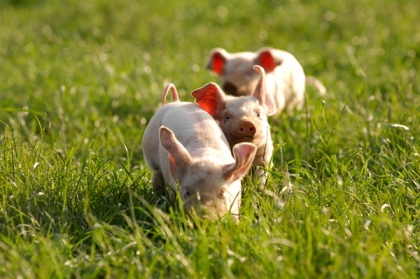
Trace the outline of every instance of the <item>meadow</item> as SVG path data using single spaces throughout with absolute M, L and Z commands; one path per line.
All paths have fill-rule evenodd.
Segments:
M 420 143 L 420 55 L 419 4 L 417 0 L 312 0 L 173 1 L 95 0 L 88 1 L 0 0 L 0 278 L 418 278 L 420 274 Z M 169 194 L 157 195 L 152 191 L 151 174 L 143 159 L 141 141 L 146 125 L 159 106 L 164 87 L 170 82 L 175 84 L 183 101 L 192 101 L 191 91 L 219 78 L 205 69 L 208 53 L 213 47 L 222 47 L 231 52 L 256 50 L 265 45 L 290 51 L 302 64 L 306 73 L 320 79 L 327 88 L 327 96 L 319 96 L 313 87 L 308 86 L 305 109 L 270 119 L 275 149 L 266 189 L 259 189 L 254 178 L 244 178 L 240 221 L 236 224 L 228 218 L 213 221 L 188 219 L 177 202 L 169 202 Z

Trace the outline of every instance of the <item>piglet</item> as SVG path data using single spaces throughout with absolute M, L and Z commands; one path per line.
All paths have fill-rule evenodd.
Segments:
M 162 106 L 151 119 L 143 135 L 142 145 L 145 161 L 153 173 L 152 182 L 154 190 L 163 190 L 166 184 L 170 187 L 170 198 L 174 199 L 174 193 L 177 189 L 176 179 L 180 185 L 179 189 L 185 212 L 190 213 L 194 210 L 203 217 L 213 219 L 229 212 L 235 221 L 238 218 L 241 194 L 241 180 L 247 173 L 254 159 L 256 148 L 254 144 L 248 143 L 240 143 L 233 146 L 232 152 L 224 134 L 217 123 L 209 114 L 194 103 L 182 102 L 173 96 L 174 102 Z M 170 88 L 173 94 L 176 90 L 173 85 L 169 85 L 165 90 L 164 96 Z
M 162 103 L 161 101 L 162 106 L 164 106 L 166 101 L 167 95 L 169 91 L 170 90 L 171 90 L 172 102 L 177 102 L 181 101 L 179 99 L 178 93 L 174 84 L 170 83 L 165 88 L 162 98 Z
M 228 94 L 236 96 L 242 96 L 251 95 L 258 81 L 258 75 L 253 69 L 253 65 L 259 65 L 263 67 L 266 73 L 267 89 L 274 97 L 277 109 L 276 112 L 278 114 L 284 110 L 290 111 L 295 107 L 300 110 L 304 103 L 305 83 L 311 83 L 315 85 L 321 95 L 325 94 L 326 90 L 320 81 L 313 77 L 306 77 L 302 67 L 295 57 L 291 54 L 285 51 L 265 47 L 254 53 L 250 52 L 229 53 L 220 47 L 212 50 L 206 67 L 221 76 L 223 90 Z
M 271 139 L 270 128 L 267 120 L 267 116 L 276 113 L 276 106 L 274 101 L 272 95 L 267 92 L 266 86 L 264 69 L 257 65 L 253 68 L 261 75 L 256 85 L 253 95 L 249 96 L 236 97 L 227 95 L 222 91 L 218 85 L 214 83 L 210 83 L 192 92 L 192 96 L 195 98 L 195 102 L 217 120 L 231 147 L 242 142 L 249 142 L 255 144 L 258 149 L 252 165 L 268 167 L 273 151 L 273 144 Z M 266 180 L 266 175 L 263 169 L 259 168 L 256 175 L 262 176 L 260 182 L 260 186 L 264 185 Z

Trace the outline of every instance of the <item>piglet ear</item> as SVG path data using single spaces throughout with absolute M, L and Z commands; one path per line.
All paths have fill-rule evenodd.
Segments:
M 255 145 L 251 143 L 239 143 L 234 146 L 232 150 L 234 157 L 236 162 L 231 164 L 225 165 L 223 168 L 223 176 L 226 180 L 235 181 L 244 177 L 247 173 L 253 162 L 257 149 Z
M 206 68 L 211 70 L 220 76 L 223 72 L 223 70 L 229 54 L 223 49 L 221 48 L 216 48 L 211 51 L 208 62 L 207 63 Z
M 265 73 L 264 69 L 260 66 L 256 65 L 254 65 L 254 69 L 261 75 L 254 92 L 253 96 L 259 101 L 260 105 L 264 107 L 266 111 L 267 115 L 271 115 L 275 113 L 276 111 L 276 105 L 273 96 L 269 91 L 268 93 L 266 86 Z
M 173 132 L 168 128 L 162 125 L 159 131 L 159 137 L 161 145 L 170 153 L 169 160 L 170 168 L 172 177 L 175 179 L 179 178 L 179 171 L 187 166 L 192 164 L 192 159 L 190 155 L 183 145 L 177 140 Z
M 224 109 L 225 105 L 225 99 L 224 101 L 225 94 L 217 84 L 213 83 L 209 83 L 204 86 L 193 91 L 191 94 L 195 99 L 195 103 L 197 104 L 214 118 L 218 119 L 218 114 Z
M 276 57 L 275 56 L 270 48 L 261 48 L 257 53 L 257 57 L 255 60 L 256 63 L 264 68 L 266 72 L 270 72 L 274 70 L 275 68 L 283 63 L 283 59 Z

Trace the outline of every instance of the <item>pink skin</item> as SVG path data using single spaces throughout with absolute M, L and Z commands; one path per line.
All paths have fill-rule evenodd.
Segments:
M 293 55 L 285 51 L 268 48 L 263 48 L 254 53 L 250 52 L 229 53 L 225 50 L 220 48 L 212 49 L 206 68 L 211 70 L 221 77 L 223 90 L 228 94 L 235 96 L 245 96 L 253 94 L 254 89 L 258 81 L 259 76 L 253 69 L 253 65 L 260 65 L 266 71 L 266 85 L 267 89 L 273 96 L 276 103 L 276 115 L 285 110 L 289 112 L 294 108 L 301 109 L 304 102 L 305 83 L 310 83 L 316 86 L 320 94 L 324 95 L 326 91 L 325 88 L 320 81 L 313 77 L 306 77 L 302 67 Z
M 192 103 L 176 101 L 162 106 L 151 119 L 143 135 L 142 144 L 145 161 L 149 167 L 153 171 L 152 182 L 154 190 L 161 190 L 167 185 L 174 191 L 170 192 L 171 199 L 174 199 L 174 193 L 178 188 L 184 205 L 185 212 L 199 211 L 204 218 L 216 218 L 229 212 L 236 221 L 238 218 L 241 194 L 241 180 L 247 173 L 254 159 L 256 148 L 252 143 L 241 143 L 234 146 L 232 155 L 229 144 L 220 128 L 214 119 L 197 105 Z M 176 186 L 179 181 L 179 188 Z
M 231 147 L 240 142 L 249 142 L 255 144 L 257 148 L 256 155 L 253 162 L 253 165 L 268 167 L 273 151 L 273 146 L 270 133 L 270 128 L 266 117 L 275 113 L 276 107 L 272 95 L 268 93 L 265 87 L 265 78 L 264 69 L 259 66 L 255 66 L 255 70 L 261 74 L 252 96 L 235 97 L 226 95 L 216 83 L 210 83 L 192 92 L 192 96 L 197 100 L 195 102 L 217 120 Z M 259 169 L 256 175 L 263 175 L 260 181 L 260 187 L 264 184 L 266 180 L 263 169 Z
M 178 95 L 178 93 L 174 84 L 170 83 L 165 88 L 164 93 L 162 97 L 162 106 L 164 106 L 166 101 L 167 93 L 168 95 L 169 90 L 171 90 L 172 100 L 172 102 L 178 102 L 180 101 Z

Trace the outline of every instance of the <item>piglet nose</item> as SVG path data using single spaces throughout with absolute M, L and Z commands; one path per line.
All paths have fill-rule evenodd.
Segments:
M 254 124 L 252 122 L 248 121 L 243 121 L 241 122 L 240 122 L 237 128 L 237 132 L 236 133 L 238 137 L 246 137 L 244 136 L 252 137 L 254 136 L 256 132 L 256 128 Z
M 228 82 L 223 85 L 223 89 L 225 92 L 226 93 L 232 95 L 236 95 L 237 93 L 237 87 L 233 84 L 229 82 Z

